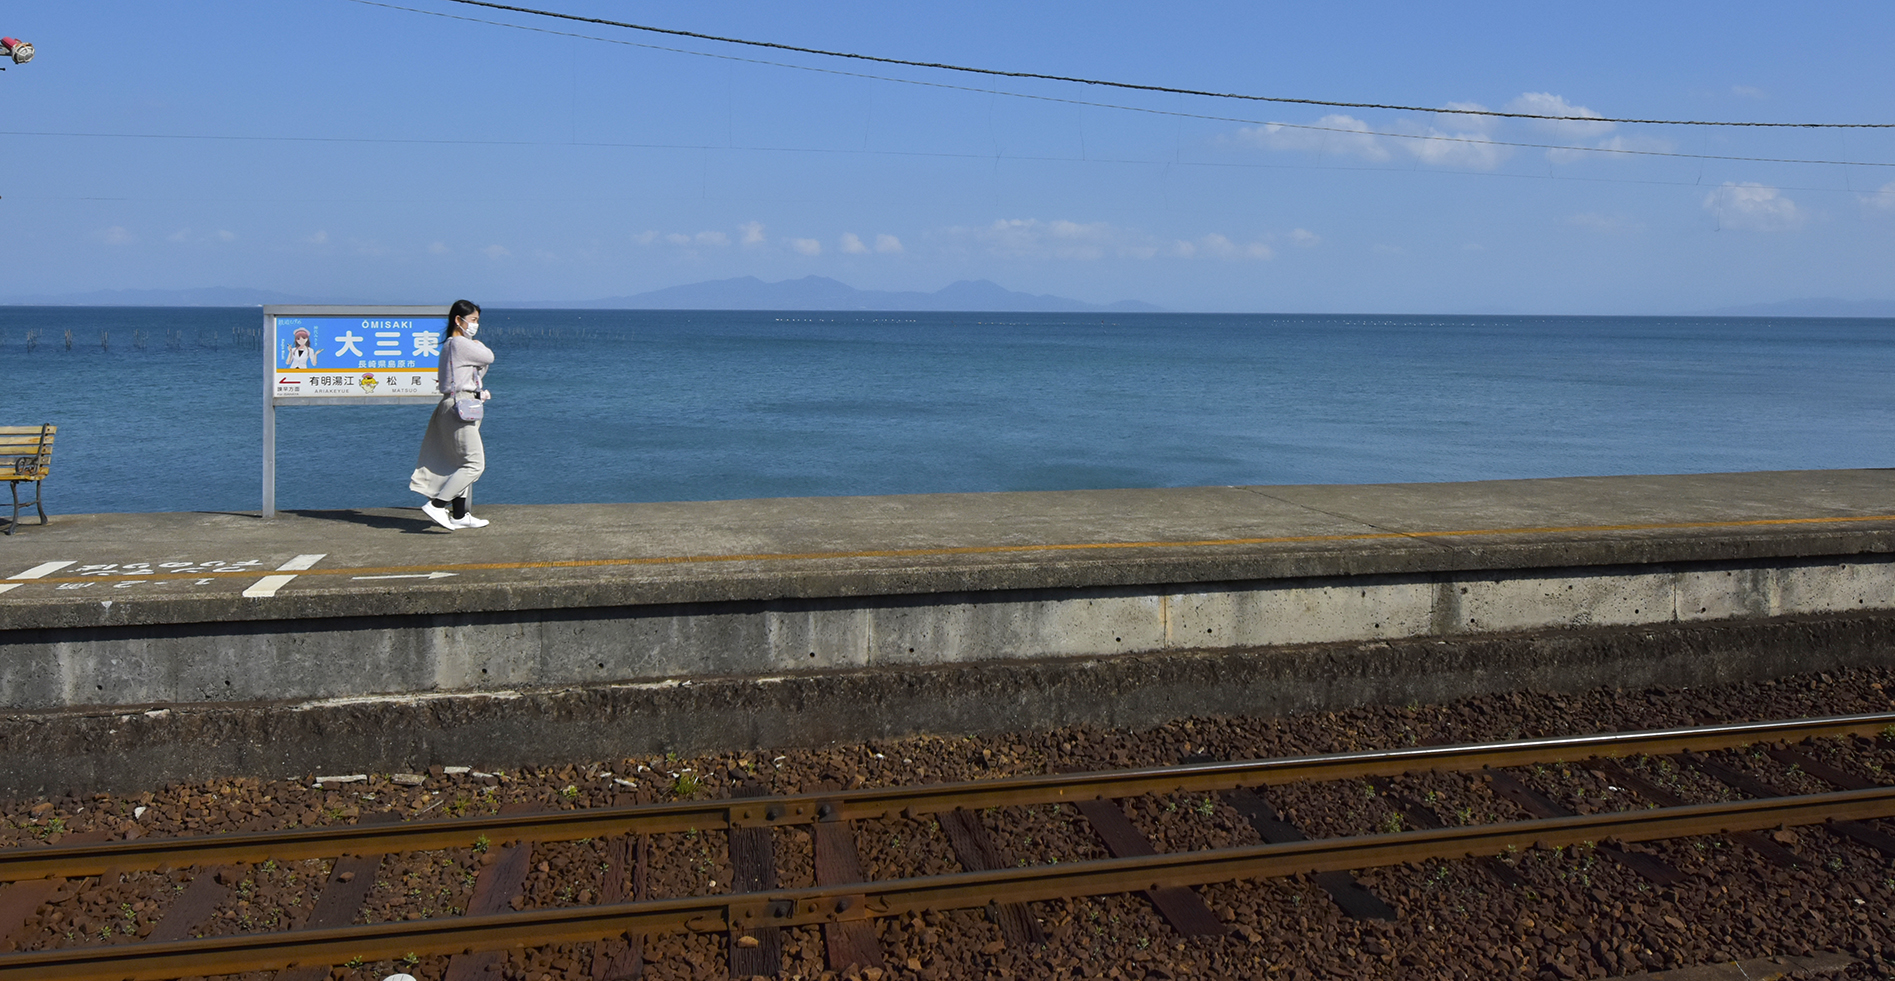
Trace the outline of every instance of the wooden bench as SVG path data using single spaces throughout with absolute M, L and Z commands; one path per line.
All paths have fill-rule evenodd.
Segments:
M 18 526 L 18 516 L 23 505 L 19 495 L 18 484 L 24 480 L 34 483 L 33 506 L 38 510 L 41 525 L 48 523 L 41 499 L 40 485 L 50 471 L 50 461 L 57 427 L 51 424 L 39 426 L 15 427 L 0 426 L 0 479 L 10 482 L 13 499 L 13 513 L 5 534 L 12 535 Z

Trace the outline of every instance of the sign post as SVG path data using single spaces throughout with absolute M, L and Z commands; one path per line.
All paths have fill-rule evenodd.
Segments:
M 265 306 L 263 330 L 263 447 L 262 518 L 275 518 L 275 409 L 280 405 L 364 405 L 438 401 L 437 372 L 440 346 L 447 323 L 447 306 Z

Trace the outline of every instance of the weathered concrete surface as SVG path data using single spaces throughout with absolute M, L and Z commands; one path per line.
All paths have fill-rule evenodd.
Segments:
M 0 798 L 153 787 L 174 781 L 232 775 L 290 778 L 319 773 L 413 771 L 435 764 L 496 768 L 660 753 L 804 746 L 915 734 L 980 735 L 1073 724 L 1142 727 L 1192 715 L 1277 715 L 1372 704 L 1432 703 L 1469 695 L 1517 690 L 1578 691 L 1598 687 L 1692 686 L 1760 680 L 1794 673 L 1887 663 L 1895 644 L 1895 615 L 1845 615 L 1490 636 L 981 663 L 912 669 L 839 671 L 773 678 L 707 678 L 689 682 L 274 703 L 226 703 L 0 716 Z
M 1361 661 L 1311 701 L 1239 686 L 1249 711 L 1346 704 L 1426 687 L 1425 674 L 1472 681 L 1437 662 L 1507 635 L 1542 644 L 1619 628 L 1651 636 L 1745 637 L 1786 619 L 1895 615 L 1895 472 L 1877 470 L 1567 479 L 1463 484 L 1218 488 L 483 509 L 493 527 L 447 534 L 411 510 L 295 514 L 273 522 L 236 514 L 61 516 L 0 543 L 0 705 L 14 714 L 0 752 L 33 755 L 21 738 L 85 715 L 142 717 L 127 709 L 166 706 L 199 728 L 162 727 L 96 767 L 97 780 L 147 753 L 155 766 L 235 767 L 244 752 L 296 770 L 303 760 L 390 759 L 368 736 L 324 723 L 338 711 L 458 713 L 450 726 L 408 720 L 435 741 L 401 750 L 494 759 L 502 743 L 562 754 L 595 731 L 623 745 L 672 742 L 705 749 L 695 731 L 760 743 L 871 736 L 898 719 L 975 730 L 1140 716 L 1142 705 L 1178 712 L 1227 710 L 1223 681 L 1110 685 L 1110 698 L 1086 696 L 1089 673 L 1120 665 L 1284 663 L 1268 652 L 1322 648 Z M 1596 659 L 1533 672 L 1480 668 L 1479 675 L 1561 688 L 1637 673 L 1636 657 L 1669 663 L 1665 640 L 1639 647 L 1581 648 Z M 904 700 L 911 678 L 981 678 L 989 701 L 1010 685 L 1047 684 L 1073 701 L 1021 689 L 1016 715 L 956 715 L 949 692 Z M 651 727 L 574 725 L 573 735 L 522 740 L 520 727 L 586 706 Z M 769 692 L 715 711 L 668 692 L 681 681 Z M 1779 655 L 1740 644 L 1708 660 L 1746 677 L 1784 664 Z M 1883 657 L 1864 640 L 1843 652 L 1808 657 Z M 887 717 L 857 711 L 891 693 Z M 1406 645 L 1404 659 L 1383 660 L 1380 644 Z M 218 719 L 269 730 L 242 738 Z M 1313 679 L 1270 689 L 1305 691 Z M 1132 677 L 1169 677 L 1143 666 Z
M 1895 471 L 1857 470 L 1390 485 L 1239 487 L 802 499 L 619 505 L 486 507 L 492 528 L 448 534 L 411 509 L 296 513 L 268 523 L 244 514 L 57 515 L 50 526 L 27 525 L 4 543 L 0 580 L 47 561 L 77 564 L 0 596 L 0 629 L 530 610 L 797 598 L 827 598 L 1545 568 L 1895 553 Z M 174 577 L 123 588 L 109 576 L 77 590 L 85 564 L 256 562 L 249 575 Z M 303 553 L 325 556 L 266 602 L 240 595 L 258 576 Z M 453 571 L 453 579 L 359 579 L 355 576 L 423 574 Z
M 1809 559 L 1390 575 L 1131 586 L 575 608 L 12 630 L 0 634 L 0 704 L 17 711 L 120 705 L 272 701 L 430 692 L 458 692 L 722 677 L 752 677 L 1174 651 L 1407 639 L 1884 610 L 1895 600 L 1895 558 L 1870 554 L 1843 561 Z

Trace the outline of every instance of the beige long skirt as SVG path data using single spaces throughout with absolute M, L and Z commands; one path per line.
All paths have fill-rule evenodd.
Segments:
M 454 397 L 444 397 L 433 412 L 418 454 L 417 466 L 410 483 L 411 490 L 435 500 L 447 501 L 463 495 L 485 470 L 484 448 L 479 430 L 481 423 L 462 421 L 455 410 Z

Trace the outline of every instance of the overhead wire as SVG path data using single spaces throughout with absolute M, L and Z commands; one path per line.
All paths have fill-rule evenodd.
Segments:
M 1849 123 L 1730 121 L 1558 115 L 1453 107 L 1445 108 L 1233 93 L 1032 72 L 981 68 L 938 62 L 930 62 L 753 40 L 640 24 L 481 0 L 446 0 L 453 3 L 658 34 L 837 58 L 998 77 L 1033 79 L 1168 94 L 1274 103 L 1543 120 L 1681 126 L 1833 129 L 1892 129 L 1895 123 Z
M 1668 157 L 1686 159 L 1866 167 L 1895 167 L 1895 162 L 1749 156 L 1496 140 L 1484 137 L 1420 134 L 1228 116 L 1084 100 L 847 71 L 657 45 L 442 12 L 376 0 L 346 0 L 353 3 L 511 29 L 693 56 L 846 77 L 1046 102 L 1162 116 L 1309 131 L 1419 141 L 1467 144 L 1477 147 L 1503 147 L 1631 156 Z M 1534 119 L 1592 123 L 1625 122 L 1601 117 L 1564 117 L 1523 114 L 1487 113 Z M 1413 109 L 1420 112 L 1437 113 L 1451 110 Z M 1314 103 L 1322 105 L 1343 105 L 1339 103 Z

